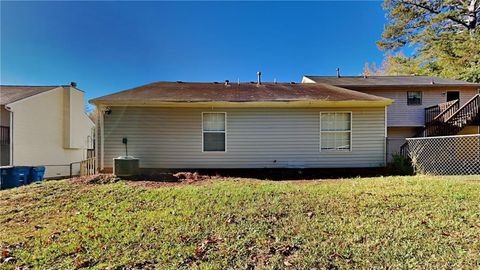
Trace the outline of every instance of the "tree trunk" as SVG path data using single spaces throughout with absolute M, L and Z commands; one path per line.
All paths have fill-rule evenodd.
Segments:
M 470 32 L 472 32 L 476 29 L 478 21 L 477 13 L 479 12 L 479 7 L 477 7 L 477 0 L 471 0 L 469 5 L 468 7 L 467 22 Z

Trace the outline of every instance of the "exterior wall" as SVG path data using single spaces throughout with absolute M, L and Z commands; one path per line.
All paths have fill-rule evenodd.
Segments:
M 480 134 L 480 126 L 471 125 L 463 128 L 458 134 L 459 135 L 465 135 L 476 134 Z
M 421 128 L 409 127 L 388 127 L 388 131 L 387 132 L 388 136 L 387 143 L 387 160 L 391 160 L 393 155 L 399 152 L 401 146 L 406 142 L 406 138 L 414 137 L 415 135 Z
M 242 108 L 214 109 L 143 107 L 111 107 L 113 113 L 104 116 L 103 148 L 104 154 L 104 168 L 112 168 L 112 159 L 125 154 L 122 138 L 128 137 L 128 154 L 139 158 L 141 168 L 264 168 L 287 167 L 323 168 L 346 167 L 376 167 L 385 165 L 385 108 L 340 108 L 336 109 L 306 108 Z M 320 152 L 319 115 L 323 111 L 352 111 L 352 152 Z M 202 112 L 227 112 L 226 152 L 202 152 Z
M 46 165 L 46 177 L 55 177 L 69 175 L 69 166 L 64 166 L 74 162 L 78 162 L 85 158 L 88 139 L 92 134 L 94 125 L 86 115 L 83 110 L 71 110 L 73 114 L 79 114 L 73 117 L 76 120 L 70 124 L 76 126 L 73 140 L 81 142 L 77 148 L 64 148 L 64 117 L 70 117 L 72 116 L 64 114 L 64 88 L 60 87 L 59 88 L 30 97 L 13 103 L 9 105 L 13 113 L 13 165 L 19 166 L 23 165 L 27 166 Z M 81 97 L 74 100 L 76 106 L 84 107 L 83 92 L 76 90 L 73 91 L 81 93 Z M 62 166 L 50 166 L 52 165 L 64 165 Z
M 425 115 L 424 110 L 427 107 L 433 106 L 446 101 L 446 95 L 443 94 L 449 91 L 460 91 L 460 105 L 464 104 L 474 96 L 478 91 L 474 89 L 438 89 L 406 89 L 404 90 L 355 90 L 362 92 L 395 100 L 393 104 L 388 107 L 388 127 L 402 127 L 424 126 L 424 119 Z M 407 91 L 422 91 L 422 105 L 407 105 Z
M 93 148 L 92 141 L 92 137 L 91 135 L 87 145 L 85 143 L 85 136 L 78 136 L 78 134 L 83 134 L 85 129 L 91 129 L 93 124 L 88 118 L 85 113 L 84 93 L 75 89 L 71 87 L 64 87 L 64 101 L 63 105 L 64 111 L 64 127 L 63 125 L 64 133 L 64 148 L 81 149 L 86 147 Z

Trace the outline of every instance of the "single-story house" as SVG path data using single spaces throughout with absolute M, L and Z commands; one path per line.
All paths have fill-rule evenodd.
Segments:
M 141 169 L 264 168 L 345 168 L 380 167 L 386 164 L 387 108 L 394 100 L 325 84 L 266 83 L 253 83 L 209 83 L 157 82 L 90 100 L 98 110 L 97 136 L 96 145 L 99 169 L 104 172 L 111 171 L 114 157 L 126 155 L 125 138 L 127 142 L 128 154 L 139 159 Z
M 70 175 L 70 163 L 79 162 L 87 158 L 87 152 L 93 148 L 94 122 L 85 114 L 85 107 L 84 92 L 75 87 L 75 83 L 71 85 L 51 86 L 38 86 L 0 85 L 1 149 L 1 166 L 33 166 L 46 165 L 45 177 L 57 177 Z M 79 167 L 77 163 L 74 167 L 74 174 Z

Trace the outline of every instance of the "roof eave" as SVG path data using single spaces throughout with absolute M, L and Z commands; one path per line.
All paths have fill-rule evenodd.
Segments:
M 475 84 L 471 83 L 473 84 L 419 84 L 397 85 L 336 85 L 336 86 L 349 89 L 350 88 L 438 88 L 436 87 L 443 88 L 453 87 L 468 88 L 479 88 L 480 84 Z

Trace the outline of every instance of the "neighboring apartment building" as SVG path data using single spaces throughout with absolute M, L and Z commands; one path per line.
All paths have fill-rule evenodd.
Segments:
M 395 153 L 400 151 L 400 147 L 405 143 L 405 138 L 425 135 L 430 136 L 460 134 L 474 134 L 479 133 L 479 127 L 480 117 L 478 113 L 478 102 L 480 90 L 480 84 L 471 83 L 463 81 L 424 76 L 311 76 L 305 75 L 301 83 L 319 83 L 332 85 L 357 91 L 394 100 L 393 104 L 388 107 L 387 125 L 388 129 L 388 157 Z M 447 129 L 449 125 L 455 128 L 446 131 L 441 129 Z
M 75 162 L 79 162 L 87 157 L 87 151 L 93 147 L 94 124 L 85 113 L 84 92 L 78 89 L 73 84 L 64 86 L 20 86 L 4 85 L 0 86 L 0 99 L 1 139 L 1 165 L 26 166 L 46 165 L 46 177 L 57 177 L 69 175 L 70 171 L 68 164 Z M 73 168 L 79 169 L 78 165 Z

